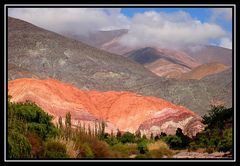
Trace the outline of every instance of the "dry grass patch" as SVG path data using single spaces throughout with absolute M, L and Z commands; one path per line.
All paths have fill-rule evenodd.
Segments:
M 78 150 L 76 148 L 76 143 L 75 145 L 74 141 L 70 140 L 67 140 L 62 137 L 59 137 L 55 139 L 57 141 L 66 146 L 66 152 L 70 159 L 71 158 L 77 158 L 78 154 Z
M 148 144 L 148 150 L 151 151 L 161 149 L 169 149 L 168 145 L 164 142 L 160 140 L 157 141 L 153 143 Z

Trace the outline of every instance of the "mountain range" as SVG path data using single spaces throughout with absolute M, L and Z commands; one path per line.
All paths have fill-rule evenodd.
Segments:
M 232 102 L 232 70 L 231 66 L 225 70 L 208 76 L 208 75 L 199 80 L 192 80 L 190 79 L 184 80 L 173 78 L 161 77 L 145 67 L 148 65 L 152 67 L 157 62 L 160 64 L 171 64 L 169 68 L 175 68 L 172 75 L 179 75 L 174 73 L 177 68 L 181 68 L 180 75 L 184 72 L 189 72 L 194 68 L 202 64 L 184 52 L 176 52 L 176 51 L 152 48 L 145 48 L 139 52 L 136 56 L 131 54 L 139 50 L 131 52 L 127 51 L 130 55 L 119 55 L 107 52 L 99 47 L 97 48 L 72 38 L 63 36 L 58 34 L 41 28 L 19 19 L 8 17 L 8 81 L 20 78 L 53 79 L 73 85 L 82 90 L 113 91 L 119 92 L 124 91 L 132 92 L 144 96 L 151 96 L 161 98 L 177 105 L 181 105 L 201 115 L 206 113 L 212 101 L 219 101 L 224 102 L 227 106 L 231 106 Z M 109 37 L 116 41 L 118 37 L 127 32 L 127 31 L 114 35 L 110 33 Z M 144 57 L 144 51 L 152 53 L 150 60 Z M 106 44 L 107 39 L 102 39 L 103 43 Z M 135 57 L 139 62 L 128 57 Z M 116 38 L 111 36 L 117 36 Z
M 200 65 L 207 64 L 217 63 L 231 67 L 232 65 L 232 50 L 216 46 L 204 45 L 200 45 L 192 47 L 186 48 L 170 49 L 153 46 L 143 47 L 132 47 L 121 44 L 121 38 L 129 33 L 127 29 L 118 29 L 120 30 L 104 31 L 100 31 L 92 32 L 86 35 L 78 35 L 71 32 L 61 33 L 64 35 L 98 48 L 112 53 L 122 55 L 127 57 L 143 65 L 148 69 L 154 73 L 159 76 L 171 78 L 181 78 L 182 74 L 189 72 Z M 212 71 L 216 68 L 212 67 L 209 72 L 205 72 L 204 76 L 216 73 L 221 70 Z M 192 76 L 191 79 L 195 79 Z M 186 79 L 186 76 L 183 77 Z

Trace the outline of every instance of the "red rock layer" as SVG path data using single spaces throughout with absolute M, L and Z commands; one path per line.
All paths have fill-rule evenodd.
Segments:
M 92 91 L 83 91 L 69 84 L 66 84 L 56 80 L 41 80 L 26 78 L 9 81 L 8 84 L 8 94 L 12 96 L 12 101 L 19 102 L 29 100 L 34 102 L 47 112 L 55 117 L 63 116 L 64 118 L 67 111 L 71 113 L 73 122 L 84 121 L 93 122 L 96 120 L 103 120 L 107 122 L 107 131 L 116 130 L 135 132 L 139 130 L 148 135 L 152 132 L 156 133 L 165 132 L 168 134 L 174 134 L 177 127 L 182 128 L 185 133 L 191 136 L 202 130 L 203 126 L 200 121 L 199 117 L 193 112 L 184 107 L 175 105 L 165 100 L 156 97 L 144 96 L 129 92 L 120 92 L 110 91 L 106 92 Z

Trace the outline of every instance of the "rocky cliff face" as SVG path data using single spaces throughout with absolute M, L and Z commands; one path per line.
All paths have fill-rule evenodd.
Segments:
M 19 102 L 29 100 L 34 102 L 47 112 L 55 117 L 54 122 L 56 123 L 59 116 L 64 117 L 67 112 L 70 112 L 72 116 L 73 124 L 84 123 L 92 127 L 96 121 L 105 121 L 107 125 L 106 131 L 110 133 L 112 130 L 115 134 L 118 128 L 121 131 L 128 131 L 133 133 L 137 131 L 141 131 L 141 133 L 150 136 L 152 132 L 155 135 L 164 132 L 168 134 L 175 134 L 176 128 L 181 128 L 186 135 L 193 136 L 204 128 L 204 126 L 200 121 L 201 119 L 193 112 L 184 107 L 173 104 L 160 98 L 137 95 L 139 94 L 124 91 L 122 92 L 109 91 L 105 92 L 93 91 L 83 91 L 69 84 L 66 84 L 56 80 L 41 80 L 26 78 L 14 80 L 8 82 L 8 94 L 12 96 L 12 101 Z

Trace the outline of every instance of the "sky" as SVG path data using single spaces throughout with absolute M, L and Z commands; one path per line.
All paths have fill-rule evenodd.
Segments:
M 120 43 L 127 46 L 138 47 L 155 46 L 165 48 L 170 48 L 194 47 L 198 45 L 215 45 L 232 49 L 232 8 L 8 8 L 8 15 L 17 18 L 27 21 L 41 27 L 58 33 L 69 32 L 73 32 L 80 35 L 88 35 L 91 31 L 104 30 L 129 29 L 129 32 L 120 39 Z

